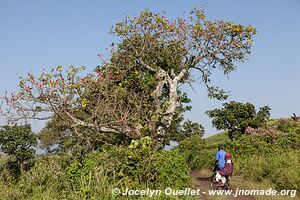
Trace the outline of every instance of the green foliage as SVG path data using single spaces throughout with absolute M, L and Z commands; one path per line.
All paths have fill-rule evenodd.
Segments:
M 76 142 L 76 140 L 72 139 L 72 135 L 70 130 L 66 123 L 65 123 L 58 117 L 54 117 L 49 121 L 48 121 L 43 129 L 38 133 L 38 137 L 40 142 L 39 147 L 46 150 L 47 152 L 51 152 L 60 150 L 63 151 L 73 145 L 74 141 Z
M 294 131 L 285 134 L 281 132 L 274 134 L 274 132 L 269 132 L 269 128 L 261 129 L 261 131 L 265 131 L 265 134 L 261 135 L 256 135 L 252 136 L 246 135 L 243 136 L 237 140 L 232 142 L 228 141 L 224 145 L 229 151 L 236 152 L 239 154 L 249 156 L 253 154 L 262 154 L 266 155 L 281 152 L 286 152 L 295 149 L 299 149 L 300 145 L 300 127 Z
M 204 127 L 200 124 L 196 122 L 193 122 L 189 120 L 187 120 L 182 123 L 183 119 L 183 117 L 177 121 L 174 122 L 174 129 L 170 129 L 173 131 L 173 135 L 171 132 L 170 134 L 173 141 L 179 142 L 183 140 L 188 139 L 199 137 L 201 138 L 204 134 Z M 181 125 L 180 123 L 181 121 Z
M 193 122 L 189 120 L 188 120 L 184 122 L 181 133 L 183 133 L 181 134 L 188 138 L 197 137 L 195 136 L 202 137 L 204 134 L 204 127 L 201 125 L 195 122 Z
M 118 182 L 120 187 L 136 187 L 138 183 L 143 183 L 152 188 L 168 187 L 173 186 L 171 187 L 181 188 L 188 185 L 187 166 L 183 157 L 182 157 L 175 151 L 171 151 L 167 152 L 162 150 L 158 151 L 153 151 L 153 142 L 148 136 L 140 140 L 132 141 L 129 147 L 119 147 L 113 146 L 105 147 L 103 152 L 94 153 L 85 158 L 82 163 L 75 161 L 67 170 L 68 176 L 72 179 L 79 177 L 88 175 L 90 170 L 101 164 L 106 166 L 106 170 L 109 175 L 113 175 Z
M 168 187 L 175 188 L 182 188 L 189 187 L 190 185 L 189 181 L 189 177 L 187 173 L 188 171 L 188 167 L 183 157 L 179 155 L 179 153 L 175 151 L 161 151 L 157 156 L 155 159 L 154 166 L 154 167 L 157 174 L 156 184 L 154 181 L 153 185 L 154 184 L 156 188 L 164 188 Z
M 182 140 L 177 147 L 179 151 L 184 157 L 190 169 L 194 170 L 197 169 L 202 169 L 206 168 L 211 169 L 213 168 L 214 160 L 214 152 L 209 149 L 204 140 L 199 137 L 193 137 L 193 138 Z
M 299 164 L 300 156 L 299 158 L 300 136 L 300 124 L 280 120 L 271 125 L 280 130 L 275 130 L 271 127 L 267 127 L 263 129 L 259 129 L 258 133 L 255 133 L 251 135 L 245 135 L 233 142 L 226 142 L 224 146 L 226 150 L 232 152 L 232 155 L 235 162 L 236 172 L 241 174 L 248 178 L 258 181 L 266 179 L 270 180 L 271 183 L 275 185 L 276 189 L 287 189 L 285 188 L 300 190 L 300 171 Z
M 126 187 L 133 189 L 144 189 L 148 188 L 159 189 L 163 189 L 168 187 L 176 189 L 189 187 L 190 183 L 188 173 L 188 168 L 183 157 L 176 151 L 154 151 L 152 139 L 147 137 L 140 140 L 132 141 L 130 147 L 120 147 L 108 145 L 103 147 L 103 151 L 90 153 L 86 155 L 80 160 L 76 160 L 73 156 L 66 154 L 45 155 L 37 156 L 34 166 L 28 172 L 23 172 L 20 178 L 17 182 L 5 181 L 0 180 L 0 191 L 1 199 L 44 199 L 48 200 L 53 199 L 134 199 L 137 197 L 123 196 L 114 196 L 111 191 L 115 188 L 119 188 L 123 193 Z M 178 199 L 175 197 L 167 197 L 162 195 L 154 198 L 157 199 Z
M 268 178 L 271 182 L 275 185 L 276 189 L 280 190 L 285 189 L 294 189 L 299 191 L 300 187 L 300 177 L 299 158 L 300 160 L 299 154 L 300 154 L 299 150 L 294 150 L 284 153 L 277 153 L 258 155 L 260 154 L 253 154 L 250 156 L 237 156 L 235 162 L 236 171 L 237 171 L 241 174 L 243 174 L 245 178 L 249 178 L 257 181 L 261 181 Z
M 0 132 L 0 138 L 1 144 L 0 142 L 1 151 L 11 156 L 14 156 L 16 160 L 22 161 L 27 160 L 32 158 L 35 152 L 34 148 L 37 144 L 37 140 L 35 134 L 31 132 L 31 127 L 32 126 L 28 125 L 21 126 L 15 125 L 11 126 L 2 126 Z
M 275 128 L 280 131 L 285 132 L 287 133 L 293 131 L 296 127 L 297 129 L 297 123 L 294 121 L 290 120 L 280 119 L 276 124 Z
M 223 144 L 223 143 L 228 141 L 229 139 L 228 134 L 225 132 L 220 132 L 222 133 L 218 133 L 214 135 L 204 138 L 204 139 L 208 146 L 209 145 L 213 145 L 217 146 L 219 144 Z
M 22 192 L 24 196 L 32 196 L 32 199 L 38 199 L 43 198 L 44 194 L 46 197 L 55 199 L 61 197 L 66 196 L 66 190 L 70 189 L 68 184 L 65 184 L 66 180 L 67 180 L 63 170 L 63 168 L 66 164 L 68 158 L 64 156 L 42 156 L 37 159 L 35 164 L 33 168 L 29 171 L 23 174 L 19 182 L 18 181 L 18 186 Z
M 61 155 L 56 155 L 54 156 L 38 156 L 36 157 L 34 166 L 28 171 L 23 171 L 18 181 L 13 181 L 8 179 L 0 181 L 1 195 L 1 199 L 51 199 L 58 199 L 62 198 L 64 194 L 68 187 L 65 183 L 66 178 L 63 172 L 63 167 L 67 165 L 67 160 L 71 159 Z M 1 173 L 1 178 L 5 172 L 2 170 Z
M 2 126 L 0 132 L 0 143 L 1 151 L 9 155 L 9 161 L 5 164 L 10 172 L 16 177 L 20 176 L 21 170 L 25 170 L 25 168 L 29 168 L 31 164 L 30 161 L 34 157 L 35 149 L 34 149 L 37 144 L 37 138 L 35 134 L 31 130 L 31 126 L 29 125 L 18 126 L 17 124 L 12 126 Z
M 272 185 L 272 186 L 279 190 L 288 188 L 291 189 L 299 190 L 300 186 L 300 167 L 299 169 L 300 154 L 299 150 L 300 146 L 300 124 L 287 120 L 274 120 L 271 125 L 264 128 L 254 129 L 249 134 L 245 134 L 233 141 L 228 140 L 227 136 L 223 133 L 205 139 L 206 145 L 201 141 L 191 140 L 185 140 L 181 142 L 178 147 L 192 169 L 200 169 L 205 168 L 210 170 L 213 168 L 213 164 L 218 144 L 222 144 L 224 150 L 231 153 L 235 168 L 234 174 L 238 174 L 243 176 L 247 179 L 251 179 L 259 182 L 267 179 Z
M 262 107 L 256 112 L 254 104 L 248 103 L 243 104 L 239 102 L 231 101 L 231 102 L 223 104 L 224 108 L 218 109 L 210 110 L 206 112 L 209 117 L 213 118 L 212 121 L 213 126 L 220 130 L 227 130 L 230 138 L 231 139 L 237 138 L 244 134 L 247 127 L 256 128 L 263 126 L 270 115 L 270 108 L 267 106 Z

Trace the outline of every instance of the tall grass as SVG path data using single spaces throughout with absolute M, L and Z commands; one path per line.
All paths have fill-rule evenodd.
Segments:
M 40 200 L 71 199 L 78 200 L 97 199 L 101 200 L 110 199 L 193 199 L 195 197 L 185 197 L 167 196 L 163 194 L 154 197 L 140 196 L 114 195 L 112 191 L 117 187 L 121 192 L 125 192 L 126 188 L 144 190 L 148 188 L 153 189 L 159 189 L 163 190 L 167 187 L 175 189 L 189 186 L 188 172 L 184 160 L 178 153 L 165 151 L 153 153 L 153 158 L 143 156 L 136 158 L 136 162 L 132 162 L 132 155 L 138 155 L 136 151 L 141 151 L 141 149 L 133 149 L 127 150 L 117 148 L 114 153 L 110 152 L 96 152 L 86 156 L 81 160 L 76 160 L 70 156 L 66 155 L 46 155 L 38 156 L 35 161 L 35 165 L 28 171 L 21 174 L 20 179 L 16 180 L 10 179 L 10 175 L 2 165 L 0 183 L 0 199 L 7 200 Z M 139 177 L 147 172 L 153 172 L 156 177 L 155 182 L 145 181 L 147 177 Z M 5 164 L 5 160 L 0 162 L 0 163 Z M 157 188 L 151 188 L 156 185 Z
M 267 156 L 265 155 L 256 155 L 244 157 L 239 157 L 236 159 L 235 166 L 237 172 L 241 174 L 246 178 L 248 178 L 260 182 L 266 179 L 270 180 L 278 190 L 287 189 L 292 189 L 300 191 L 300 150 L 295 150 L 284 153 L 271 154 Z

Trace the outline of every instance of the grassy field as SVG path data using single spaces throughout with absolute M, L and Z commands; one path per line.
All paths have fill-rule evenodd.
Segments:
M 208 137 L 204 139 L 207 144 L 210 145 L 215 145 L 223 143 L 229 141 L 229 138 L 227 134 L 225 133 L 227 132 L 220 132 L 222 133 L 218 133 L 212 136 Z

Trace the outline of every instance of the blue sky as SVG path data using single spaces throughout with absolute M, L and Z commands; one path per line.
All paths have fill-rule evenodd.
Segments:
M 122 19 L 125 12 L 129 15 L 136 15 L 143 9 L 148 8 L 154 11 L 166 11 L 168 16 L 173 17 L 187 13 L 192 7 L 197 5 L 201 6 L 203 1 L 181 0 L 123 0 L 97 1 L 91 0 L 87 1 L 67 0 L 34 0 L 0 0 L 0 96 L 6 91 L 15 90 L 18 80 L 18 75 L 24 74 L 31 70 L 37 74 L 44 68 L 50 68 L 60 64 L 66 67 L 73 65 L 77 66 L 84 65 L 90 69 L 99 64 L 98 53 L 103 53 L 110 43 L 115 40 L 108 32 L 113 25 Z M 218 74 L 214 78 L 215 83 L 231 91 L 230 100 L 245 102 L 249 101 L 257 106 L 269 105 L 271 109 L 271 118 L 288 117 L 294 112 L 300 115 L 300 95 L 299 91 L 300 85 L 300 66 L 299 62 L 300 52 L 300 0 L 268 0 L 264 1 L 258 0 L 247 1 L 235 0 L 209 0 L 206 9 L 207 17 L 211 19 L 223 19 L 246 25 L 251 24 L 257 28 L 259 34 L 255 38 L 254 48 L 248 62 L 239 65 L 238 71 L 232 73 L 229 79 L 223 77 Z M 188 118 L 204 125 L 207 136 L 216 132 L 211 126 L 209 118 L 203 113 L 207 110 L 220 107 L 222 102 L 207 99 L 203 85 L 194 84 L 194 90 L 184 88 L 189 94 L 192 99 L 193 110 L 185 115 Z M 41 123 L 32 126 L 37 130 L 42 127 Z

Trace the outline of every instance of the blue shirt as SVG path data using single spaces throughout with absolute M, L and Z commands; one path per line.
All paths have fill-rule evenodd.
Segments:
M 217 152 L 216 155 L 216 159 L 218 162 L 218 167 L 219 169 L 223 169 L 225 165 L 225 158 L 226 152 L 223 150 L 221 150 Z

